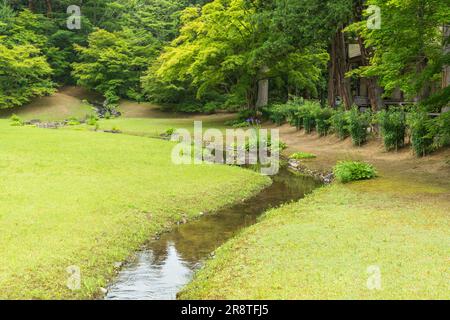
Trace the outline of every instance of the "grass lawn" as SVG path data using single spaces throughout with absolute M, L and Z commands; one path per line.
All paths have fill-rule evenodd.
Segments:
M 156 118 L 152 119 L 140 118 L 115 118 L 117 119 L 103 120 L 99 121 L 99 130 L 107 130 L 118 129 L 125 134 L 152 137 L 158 137 L 163 134 L 169 129 L 187 129 L 193 132 L 194 124 L 194 120 L 189 118 L 174 119 L 166 118 L 160 119 Z M 220 130 L 225 130 L 226 128 L 221 119 L 207 119 L 203 123 L 203 127 L 205 130 L 209 128 L 216 128 Z M 79 128 L 91 129 L 93 128 L 86 125 L 74 127 Z
M 0 119 L 0 254 L 2 258 L 0 266 L 0 299 L 13 299 L 88 298 L 96 296 L 114 272 L 114 263 L 125 259 L 148 238 L 186 216 L 192 218 L 203 212 L 210 211 L 252 195 L 271 181 L 251 171 L 225 166 L 174 166 L 170 158 L 172 146 L 169 142 L 132 136 L 69 130 L 49 130 L 26 127 L 10 127 L 8 121 Z M 72 291 L 65 287 L 69 276 L 66 268 L 73 265 L 81 267 L 82 290 Z
M 260 223 L 248 229 L 218 250 L 215 256 L 179 296 L 183 299 L 427 299 L 448 299 L 450 291 L 450 229 L 448 189 L 423 185 L 386 177 L 374 180 L 346 185 L 337 184 L 320 189 L 302 201 L 269 212 Z M 377 266 L 381 272 L 381 290 L 368 290 L 369 266 Z

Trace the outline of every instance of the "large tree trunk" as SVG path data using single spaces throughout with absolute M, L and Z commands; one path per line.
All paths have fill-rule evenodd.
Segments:
M 333 108 L 336 107 L 336 77 L 335 73 L 336 69 L 335 63 L 336 59 L 335 47 L 332 43 L 330 50 L 330 60 L 328 68 L 329 72 L 328 85 L 328 105 Z
M 377 77 L 367 77 L 368 89 L 368 95 L 370 102 L 372 110 L 375 111 L 381 110 L 384 106 L 384 102 L 382 98 L 382 89 L 379 85 Z M 372 49 L 367 48 L 364 43 L 364 39 L 359 36 L 358 39 L 358 43 L 360 48 L 363 67 L 370 65 L 370 58 L 373 52 Z M 355 15 L 357 20 L 361 22 L 363 18 L 363 14 L 364 6 L 363 1 L 357 1 L 354 8 L 355 10 Z
M 444 47 L 444 51 L 445 55 L 450 53 L 450 43 L 445 42 L 449 40 L 450 34 L 450 25 L 444 25 L 443 27 Z M 450 86 L 450 67 L 449 65 L 445 65 L 443 69 L 442 88 L 446 88 L 446 87 Z
M 260 80 L 258 80 L 258 90 L 257 95 L 256 108 L 259 109 L 268 105 L 269 99 L 269 79 L 267 78 L 267 74 L 269 70 L 269 68 L 265 66 L 261 69 L 260 74 Z
M 34 0 L 29 0 L 28 3 L 28 9 L 33 12 L 34 12 L 35 8 L 35 5 Z
M 351 92 L 350 79 L 346 77 L 346 73 L 349 71 L 348 54 L 347 46 L 342 25 L 336 32 L 332 41 L 330 53 L 331 63 L 330 62 L 329 97 L 328 99 L 331 106 L 335 106 L 335 99 L 337 94 L 342 100 L 344 107 L 349 110 L 353 103 Z
M 379 86 L 377 77 L 367 77 L 368 89 L 368 96 L 370 101 L 371 107 L 373 111 L 378 111 L 384 108 L 384 102 L 382 98 L 382 88 Z M 371 50 L 367 48 L 364 44 L 364 40 L 360 37 L 358 37 L 358 41 L 361 53 L 362 61 L 364 66 L 368 66 L 370 63 L 370 55 L 372 54 Z

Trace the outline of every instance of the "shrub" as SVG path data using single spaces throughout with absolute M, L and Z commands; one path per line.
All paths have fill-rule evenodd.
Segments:
M 203 112 L 209 114 L 214 114 L 219 107 L 216 103 L 212 102 L 209 102 L 205 104 L 203 108 Z
M 112 118 L 112 116 L 110 112 L 108 111 L 104 114 L 104 118 L 108 120 Z
M 90 126 L 94 126 L 96 125 L 98 121 L 98 117 L 94 115 L 89 115 L 86 117 L 87 121 L 86 119 L 86 124 Z
M 280 126 L 286 122 L 287 120 L 287 114 L 285 109 L 286 105 L 284 104 L 278 104 L 280 105 L 275 105 L 270 109 L 269 118 L 270 120 L 278 126 Z
M 12 126 L 22 126 L 24 125 L 23 121 L 20 117 L 15 114 L 13 114 L 10 118 L 11 123 L 9 124 Z
M 343 140 L 349 136 L 348 123 L 348 118 L 347 113 L 342 109 L 338 109 L 333 115 L 330 120 L 331 120 L 331 126 L 333 130 L 340 139 Z
M 436 125 L 435 128 L 436 132 L 435 147 L 438 148 L 450 145 L 450 112 L 446 112 L 442 114 L 435 120 Z
M 316 115 L 318 111 L 321 107 L 319 103 L 312 101 L 307 101 L 303 107 L 302 106 L 303 112 L 303 126 L 304 128 L 306 133 L 309 134 L 312 132 L 316 125 Z
M 377 175 L 376 169 L 371 165 L 367 163 L 361 162 L 348 161 L 344 161 L 338 163 L 334 168 L 334 174 L 338 181 L 343 183 L 347 183 L 353 181 L 366 180 L 371 179 L 376 177 Z
M 288 121 L 291 125 L 296 126 L 298 125 L 297 113 L 304 103 L 304 99 L 292 96 L 287 103 L 283 104 L 277 104 L 267 108 L 263 108 L 263 115 L 270 120 L 279 126 Z
M 176 129 L 174 128 L 170 128 L 166 130 L 164 134 L 164 135 L 169 137 L 173 135 L 175 133 Z
M 256 131 L 256 134 L 250 140 L 246 142 L 245 149 L 247 151 L 251 151 L 249 150 L 253 147 L 257 147 L 258 151 L 260 146 L 266 144 L 268 149 L 271 149 L 272 145 L 272 138 L 270 134 L 265 138 L 264 139 L 260 136 L 258 131 Z M 287 144 L 283 142 L 280 139 L 279 144 L 278 152 L 284 150 L 288 148 Z
M 314 111 L 315 120 L 316 124 L 316 129 L 318 133 L 320 136 L 324 136 L 328 135 L 331 125 L 331 119 L 333 115 L 333 109 L 327 107 L 325 108 L 319 108 L 315 110 Z
M 293 154 L 288 158 L 298 160 L 308 159 L 312 159 L 316 158 L 316 155 L 310 153 L 302 152 L 298 152 Z
M 72 126 L 80 125 L 80 121 L 76 118 L 74 117 L 72 117 L 67 120 L 67 125 Z
M 371 123 L 372 116 L 370 112 L 361 113 L 355 105 L 348 114 L 348 128 L 354 145 L 359 146 L 363 145 L 367 141 L 368 135 L 368 129 Z
M 242 128 L 246 128 L 250 127 L 250 122 L 245 121 L 243 122 L 238 122 L 232 125 L 233 128 L 237 129 Z
M 415 154 L 420 157 L 425 156 L 433 151 L 435 147 L 434 144 L 434 137 L 437 131 L 435 126 L 435 122 L 431 119 L 425 111 L 416 109 L 411 112 L 408 117 L 407 122 L 410 128 L 411 132 L 411 140 L 413 149 Z
M 390 151 L 395 149 L 396 151 L 400 148 L 404 146 L 406 133 L 406 116 L 404 111 L 399 109 L 395 109 L 388 111 L 384 110 L 380 112 L 377 116 L 377 120 L 380 125 L 384 143 L 386 150 Z

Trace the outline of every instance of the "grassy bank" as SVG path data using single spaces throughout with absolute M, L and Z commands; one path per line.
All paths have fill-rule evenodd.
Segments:
M 172 145 L 167 142 L 131 136 L 66 130 L 48 130 L 24 127 L 10 127 L 8 121 L 0 120 L 0 252 L 2 259 L 0 266 L 0 298 L 9 299 L 89 298 L 97 294 L 114 272 L 114 263 L 125 259 L 149 237 L 182 219 L 183 215 L 192 218 L 203 212 L 212 210 L 249 196 L 271 182 L 259 175 L 242 169 L 223 166 L 174 166 L 170 158 Z M 81 270 L 81 291 L 71 291 L 66 286 L 69 275 L 66 270 L 68 266 L 78 266 Z
M 260 223 L 250 228 L 218 250 L 215 256 L 180 295 L 181 299 L 426 299 L 448 299 L 450 271 L 449 252 L 450 244 L 449 189 L 421 183 L 415 183 L 408 179 L 382 177 L 375 180 L 344 185 L 338 184 L 322 188 L 304 200 L 269 212 Z M 367 269 L 372 266 L 379 268 L 381 275 L 381 290 L 368 290 L 367 282 L 373 271 Z

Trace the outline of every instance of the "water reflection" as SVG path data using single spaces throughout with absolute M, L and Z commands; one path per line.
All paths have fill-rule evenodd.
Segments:
M 157 300 L 174 299 L 181 288 L 191 280 L 193 274 L 209 256 L 212 252 L 242 229 L 254 224 L 259 216 L 267 210 L 289 202 L 298 200 L 320 185 L 312 178 L 294 175 L 284 168 L 274 179 L 272 186 L 265 190 L 255 197 L 247 201 L 225 209 L 214 215 L 207 215 L 196 221 L 177 227 L 171 232 L 163 235 L 159 240 L 150 242 L 146 250 L 139 253 L 136 261 L 126 267 L 119 275 L 116 281 L 110 288 L 106 299 L 134 299 Z

